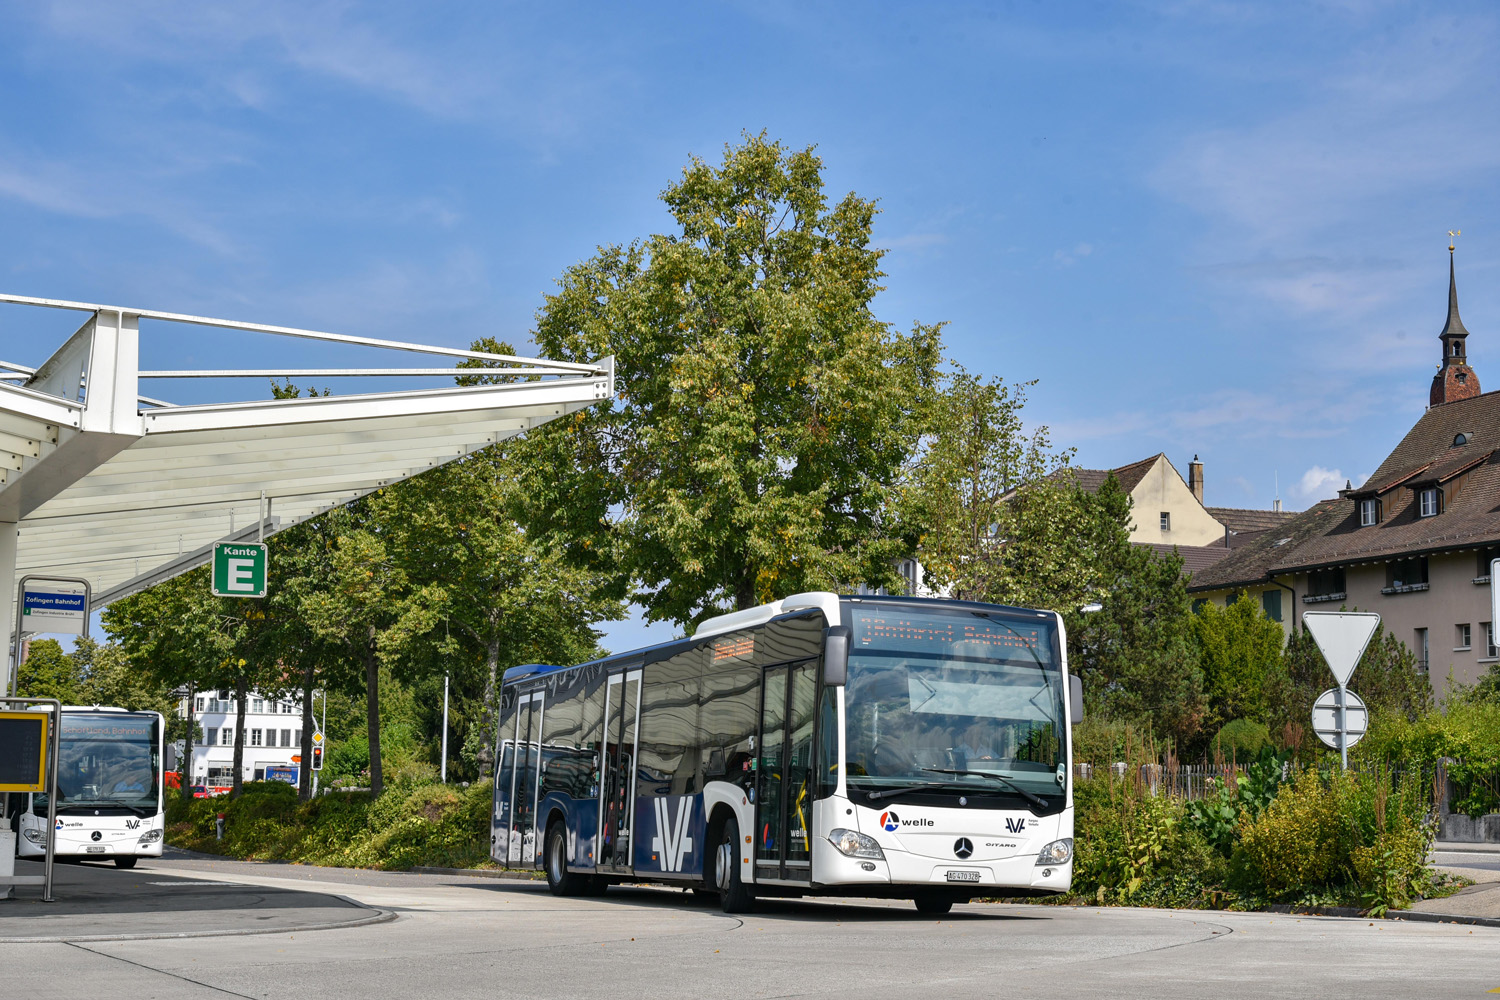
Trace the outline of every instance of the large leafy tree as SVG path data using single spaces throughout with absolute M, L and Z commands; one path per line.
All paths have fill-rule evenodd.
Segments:
M 17 671 L 16 690 L 19 697 L 55 698 L 65 704 L 75 704 L 83 699 L 84 680 L 80 665 L 63 650 L 56 639 L 42 639 L 29 642 L 26 655 Z
M 919 326 L 902 335 L 874 315 L 882 252 L 871 244 L 875 204 L 852 193 L 830 205 L 814 150 L 791 150 L 759 134 L 729 148 L 717 167 L 695 158 L 662 196 L 678 230 L 606 249 L 568 270 L 539 315 L 534 337 L 542 355 L 569 360 L 616 358 L 618 396 L 612 403 L 542 429 L 540 449 L 559 461 L 546 495 L 548 518 L 577 532 L 575 555 L 618 566 L 622 579 L 634 581 L 649 619 L 691 623 L 728 608 L 743 608 L 790 592 L 865 583 L 896 585 L 895 559 L 911 552 L 915 535 L 894 513 L 899 477 L 920 439 L 922 400 L 933 385 L 940 349 L 938 328 Z
M 1093 498 L 1103 523 L 1098 544 L 1100 577 L 1098 610 L 1067 615 L 1071 663 L 1084 679 L 1089 710 L 1148 729 L 1158 738 L 1171 741 L 1181 752 L 1198 746 L 1208 711 L 1182 560 L 1175 552 L 1167 555 L 1128 542 L 1131 498 L 1111 475 Z
M 1200 650 L 1206 690 L 1216 724 L 1243 718 L 1261 720 L 1269 707 L 1268 694 L 1277 677 L 1285 670 L 1282 659 L 1283 633 L 1281 625 L 1267 617 L 1257 602 L 1242 596 L 1224 607 L 1211 602 L 1203 604 L 1194 616 L 1194 627 Z
M 621 603 L 605 595 L 599 573 L 564 558 L 562 541 L 524 527 L 531 497 L 553 474 L 544 464 L 516 460 L 511 453 L 524 447 L 516 444 L 489 448 L 390 488 L 371 500 L 370 513 L 393 560 L 430 601 L 433 627 L 406 644 L 400 674 L 411 683 L 438 682 L 448 672 L 461 702 L 455 716 L 462 729 L 453 746 L 466 746 L 466 758 L 483 769 L 494 741 L 493 719 L 499 680 L 505 668 L 526 662 L 566 663 L 584 661 L 597 653 L 597 622 L 621 616 Z

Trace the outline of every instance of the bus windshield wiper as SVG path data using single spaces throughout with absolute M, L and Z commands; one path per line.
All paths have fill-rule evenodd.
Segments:
M 953 782 L 932 781 L 917 784 L 884 789 L 867 793 L 867 798 L 872 801 L 908 793 L 925 791 L 944 790 L 967 790 L 968 786 Z M 982 788 L 976 791 L 987 791 Z
M 1023 798 L 1040 808 L 1047 808 L 1048 804 L 1046 800 L 1023 788 L 1010 779 L 996 772 L 973 770 L 924 767 L 922 770 L 934 773 L 965 776 L 974 776 L 990 778 L 1001 782 Z

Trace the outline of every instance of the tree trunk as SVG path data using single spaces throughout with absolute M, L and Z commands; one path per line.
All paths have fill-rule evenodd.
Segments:
M 245 726 L 248 707 L 248 684 L 242 676 L 236 683 L 236 693 L 237 705 L 233 755 L 233 781 L 231 797 L 236 798 L 241 794 L 243 783 L 243 753 L 246 734 Z
M 187 688 L 186 711 L 187 728 L 184 739 L 184 758 L 179 763 L 179 793 L 184 800 L 192 801 L 193 770 L 193 756 L 196 726 L 194 706 L 195 702 L 195 685 L 190 681 Z
M 367 696 L 367 729 L 369 749 L 370 788 L 373 796 L 378 797 L 383 791 L 383 778 L 380 748 L 380 721 L 378 661 L 376 654 L 376 630 L 371 626 L 365 648 L 365 665 Z
M 313 724 L 313 668 L 311 659 L 308 659 L 303 669 L 302 702 L 302 728 L 299 752 L 301 760 L 299 767 L 299 800 L 308 801 L 311 796 L 312 764 L 313 760 L 312 748 Z
M 744 610 L 757 606 L 753 575 L 747 574 L 738 581 L 735 592 L 736 604 L 736 610 Z

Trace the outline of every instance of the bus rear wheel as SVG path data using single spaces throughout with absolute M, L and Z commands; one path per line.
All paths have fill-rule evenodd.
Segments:
M 714 877 L 718 892 L 722 911 L 729 914 L 750 912 L 754 908 L 755 899 L 753 890 L 742 882 L 740 870 L 739 855 L 740 835 L 736 818 L 729 817 L 722 828 L 715 851 Z
M 133 869 L 136 865 L 138 859 L 134 857 L 115 857 L 114 862 L 115 866 L 120 869 Z
M 565 826 L 560 820 L 549 826 L 545 839 L 544 864 L 549 890 L 556 896 L 573 896 L 585 894 L 591 888 L 589 877 L 567 871 L 567 842 Z

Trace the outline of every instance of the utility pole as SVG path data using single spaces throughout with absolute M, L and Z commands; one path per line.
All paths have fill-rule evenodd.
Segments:
M 443 713 L 441 747 L 441 782 L 446 784 L 448 749 L 449 686 L 449 676 L 445 671 Z

